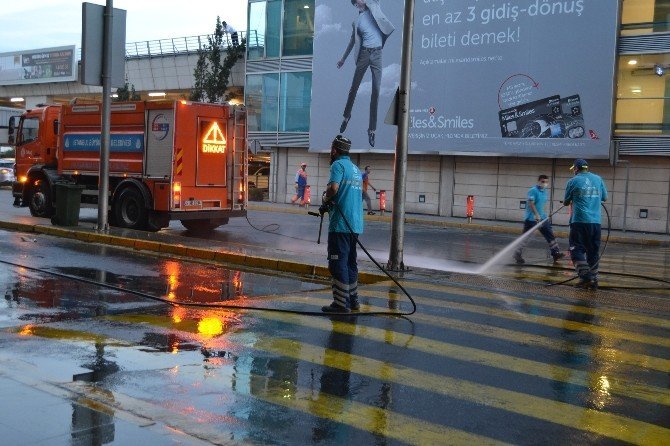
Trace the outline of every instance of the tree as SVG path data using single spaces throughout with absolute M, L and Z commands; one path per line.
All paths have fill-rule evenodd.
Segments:
M 112 100 L 116 102 L 127 101 L 137 101 L 141 99 L 140 95 L 136 93 L 135 89 L 134 84 L 130 84 L 126 81 L 123 87 L 117 88 L 116 94 L 119 96 L 115 98 Z
M 194 72 L 194 85 L 191 91 L 190 99 L 196 101 L 216 103 L 225 101 L 229 99 L 226 91 L 228 86 L 230 75 L 235 64 L 245 56 L 246 46 L 245 38 L 237 45 L 228 45 L 225 51 L 225 57 L 223 57 L 223 44 L 227 26 L 225 21 L 221 21 L 219 16 L 217 16 L 214 35 L 208 37 L 208 43 L 198 50 L 198 58 Z

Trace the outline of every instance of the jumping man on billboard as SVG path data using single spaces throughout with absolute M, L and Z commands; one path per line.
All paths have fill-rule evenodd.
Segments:
M 356 66 L 351 86 L 343 115 L 343 119 L 339 133 L 343 133 L 346 129 L 360 84 L 368 68 L 370 68 L 372 75 L 372 88 L 370 104 L 370 111 L 368 133 L 368 139 L 370 146 L 374 147 L 379 95 L 382 75 L 382 50 L 387 39 L 394 30 L 393 24 L 389 21 L 380 8 L 380 0 L 351 0 L 352 5 L 356 6 L 359 11 L 358 17 L 352 24 L 352 32 L 350 41 L 342 57 L 337 63 L 338 69 L 342 67 L 352 49 L 356 46 L 355 56 Z

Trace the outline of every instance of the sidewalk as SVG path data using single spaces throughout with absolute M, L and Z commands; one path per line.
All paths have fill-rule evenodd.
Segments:
M 419 214 L 406 214 L 405 219 L 406 224 L 424 225 L 445 228 L 452 228 L 512 234 L 519 234 L 522 226 L 521 222 L 515 222 L 484 220 L 474 220 L 469 224 L 466 218 L 448 217 Z M 658 246 L 670 246 L 670 235 L 662 234 L 612 230 L 610 237 L 611 242 L 628 244 Z M 262 202 L 249 202 L 249 209 L 268 212 L 279 212 L 297 214 L 305 214 L 305 208 L 290 204 Z M 377 211 L 375 215 L 365 215 L 365 220 L 391 223 L 391 213 L 387 212 L 382 215 Z M 558 237 L 568 239 L 568 227 L 554 225 L 554 231 Z M 308 209 L 316 212 L 319 206 L 312 206 Z
M 31 217 L 20 212 L 14 215 L 9 210 L 0 216 L 0 229 L 4 229 L 62 237 L 124 248 L 182 257 L 195 261 L 220 264 L 295 274 L 308 279 L 329 280 L 330 275 L 324 253 L 324 245 L 315 250 L 298 252 L 284 243 L 264 240 L 258 236 L 241 240 L 232 232 L 224 232 L 209 238 L 200 238 L 162 231 L 154 233 L 112 227 L 108 233 L 100 233 L 94 230 L 93 209 L 82 209 L 82 222 L 76 227 L 54 227 L 48 220 Z M 482 221 L 468 224 L 466 219 L 410 214 L 405 218 L 409 228 L 447 228 L 457 233 L 484 232 L 518 235 L 520 231 L 519 222 L 504 222 Z M 670 237 L 666 235 L 613 231 L 610 238 L 612 242 L 645 246 L 670 246 Z M 251 203 L 249 210 L 283 214 L 306 214 L 305 208 L 285 204 Z M 377 282 L 386 278 L 372 263 L 361 257 L 359 281 L 364 284 Z M 366 220 L 378 222 L 384 225 L 390 225 L 391 215 L 381 215 L 365 216 Z M 567 238 L 567 228 L 563 227 L 555 231 L 560 238 Z M 405 279 L 412 279 L 414 273 L 405 273 Z M 246 222 L 236 222 L 246 226 Z M 310 210 L 317 211 L 313 205 Z
M 3 396 L 3 408 L 7 409 L 0 420 L 0 428 L 3 438 L 3 444 L 19 445 L 52 445 L 117 444 L 180 445 L 204 445 L 209 443 L 169 428 L 163 424 L 133 415 L 118 408 L 101 404 L 87 396 L 69 391 L 66 384 L 47 383 L 22 377 L 18 379 L 0 374 L 0 391 Z

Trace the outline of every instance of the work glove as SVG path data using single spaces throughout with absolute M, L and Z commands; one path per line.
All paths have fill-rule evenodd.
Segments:
M 323 217 L 324 214 L 329 212 L 331 207 L 330 203 L 323 203 L 319 208 L 318 210 L 320 215 L 322 215 Z

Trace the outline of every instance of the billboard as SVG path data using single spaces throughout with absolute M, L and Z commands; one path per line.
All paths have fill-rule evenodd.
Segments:
M 75 46 L 58 47 L 5 53 L 0 53 L 0 85 L 32 84 L 39 83 L 75 81 L 77 77 L 77 68 L 75 56 Z
M 416 0 L 415 11 L 409 139 L 409 153 L 608 158 L 611 142 L 619 0 L 512 0 L 505 2 L 461 0 Z M 310 151 L 327 151 L 334 135 L 340 132 L 352 140 L 353 149 L 360 151 L 385 152 L 395 149 L 396 127 L 383 123 L 399 83 L 404 2 L 399 0 L 374 0 L 334 1 L 316 0 Z

